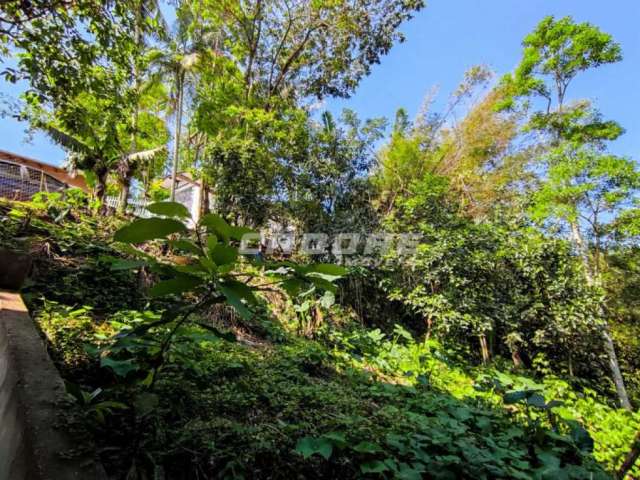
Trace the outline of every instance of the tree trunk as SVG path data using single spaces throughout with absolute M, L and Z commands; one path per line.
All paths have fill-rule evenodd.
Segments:
M 106 205 L 104 203 L 106 192 L 106 186 L 108 173 L 108 169 L 100 169 L 95 172 L 97 177 L 96 184 L 94 191 L 95 198 L 100 202 L 100 211 L 105 213 L 106 209 Z
M 589 259 L 589 254 L 587 245 L 583 238 L 579 225 L 575 222 L 570 222 L 571 232 L 571 236 L 577 251 L 582 261 L 585 272 L 586 277 L 589 285 L 594 285 L 594 278 L 592 272 L 591 265 Z
M 131 71 L 133 92 L 136 94 L 136 103 L 132 113 L 131 136 L 131 143 L 129 151 L 133 154 L 137 151 L 137 135 L 139 111 L 139 79 L 140 75 L 137 60 L 138 59 L 134 58 Z M 128 205 L 128 200 L 134 167 L 128 160 L 124 159 L 120 161 L 125 162 L 122 166 L 121 173 L 121 189 L 117 209 L 117 213 L 125 215 Z M 134 34 L 134 41 L 136 46 L 142 46 L 143 41 L 141 24 L 143 15 L 141 2 L 138 2 L 135 10 L 136 18 Z
M 430 339 L 432 334 L 433 325 L 433 321 L 431 315 L 428 315 L 426 320 L 427 326 L 426 339 L 427 343 Z
M 485 365 L 490 362 L 490 354 L 488 346 L 487 339 L 484 333 L 483 333 L 479 335 L 479 340 L 482 358 L 482 362 L 484 366 Z
M 626 475 L 633 467 L 637 461 L 640 456 L 640 431 L 638 431 L 632 444 L 631 449 L 622 465 L 618 471 L 617 476 L 618 480 L 624 480 Z
M 574 377 L 573 361 L 573 356 L 571 351 L 569 352 L 568 361 L 568 365 L 569 375 L 572 377 Z
M 632 407 L 627 393 L 622 375 L 620 370 L 613 340 L 610 333 L 609 325 L 605 322 L 601 328 L 605 346 L 605 350 L 609 360 L 609 364 L 619 400 L 621 406 L 627 410 L 632 411 Z
M 201 194 L 200 215 L 201 217 L 206 214 L 210 213 L 209 189 L 209 185 L 206 179 L 203 177 L 201 181 Z
M 604 312 L 600 311 L 603 320 L 603 324 L 600 328 L 604 343 L 605 352 L 608 358 L 608 361 L 616 389 L 620 405 L 627 410 L 632 410 L 632 408 L 626 389 L 615 350 L 615 346 L 611 336 L 609 326 L 604 317 Z M 593 286 L 596 282 L 590 265 L 588 248 L 582 236 L 579 226 L 576 222 L 571 222 L 572 239 L 582 259 L 585 271 L 585 274 L 588 285 Z
M 122 215 L 126 214 L 128 204 L 128 200 L 130 189 L 131 177 L 126 177 L 128 178 L 123 179 L 121 186 L 118 204 L 117 212 Z
M 522 360 L 519 351 L 517 347 L 514 347 L 511 352 L 511 354 L 515 369 L 516 368 L 520 368 L 522 365 Z
M 177 180 L 177 176 L 179 164 L 180 145 L 182 121 L 183 99 L 183 86 L 184 80 L 180 72 L 177 79 L 177 89 L 178 91 L 176 119 L 175 126 L 175 134 L 174 155 L 172 171 L 170 200 L 175 202 L 175 197 Z

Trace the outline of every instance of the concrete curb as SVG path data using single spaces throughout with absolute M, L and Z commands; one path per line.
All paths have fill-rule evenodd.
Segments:
M 44 343 L 19 294 L 0 290 L 0 480 L 93 480 L 103 480 L 107 478 L 102 466 L 87 458 L 76 458 L 68 460 L 61 458 L 60 453 L 71 450 L 77 446 L 67 434 L 54 428 L 60 403 L 65 397 L 64 384 L 48 354 Z

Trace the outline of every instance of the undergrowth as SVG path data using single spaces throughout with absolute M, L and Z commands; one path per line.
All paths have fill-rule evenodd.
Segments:
M 287 315 L 257 319 L 263 339 L 259 343 L 228 342 L 200 327 L 183 327 L 156 381 L 146 375 L 163 331 L 151 328 L 147 341 L 109 352 L 111 337 L 158 319 L 164 305 L 146 303 L 143 280 L 130 272 L 113 271 L 105 257 L 124 256 L 107 242 L 109 228 L 71 218 L 55 223 L 38 213 L 19 209 L 4 217 L 3 244 L 14 248 L 26 245 L 36 256 L 36 275 L 24 292 L 53 357 L 82 413 L 81 420 L 112 478 L 208 479 L 213 478 L 434 478 L 438 479 L 525 478 L 610 478 L 622 460 L 640 423 L 640 415 L 616 409 L 588 388 L 578 388 L 557 377 L 536 378 L 497 366 L 477 368 L 461 362 L 435 340 L 420 341 L 399 325 L 391 332 L 368 329 L 344 318 L 338 305 L 310 339 L 297 336 L 298 326 L 285 320 Z M 637 466 L 631 475 L 640 476 Z

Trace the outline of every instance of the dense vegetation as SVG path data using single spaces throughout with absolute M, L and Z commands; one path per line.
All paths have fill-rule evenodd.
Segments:
M 339 117 L 316 111 L 318 99 L 348 95 L 402 36 L 398 27 L 423 5 L 421 1 L 327 2 L 221 1 L 177 2 L 173 29 L 164 24 L 165 5 L 143 0 L 3 3 L 0 7 L 0 54 L 16 58 L 3 72 L 6 81 L 27 81 L 27 92 L 9 111 L 68 150 L 68 166 L 82 171 L 93 190 L 38 195 L 29 203 L 0 203 L 0 247 L 31 252 L 36 264 L 23 294 L 66 382 L 70 400 L 66 421 L 88 450 L 95 451 L 112 478 L 613 478 L 639 478 L 640 386 L 640 171 L 635 160 L 610 154 L 607 144 L 624 133 L 622 126 L 603 117 L 592 103 L 571 97 L 572 80 L 586 71 L 622 60 L 622 47 L 594 25 L 547 17 L 523 41 L 523 56 L 515 71 L 498 78 L 483 65 L 470 68 L 442 114 L 431 111 L 431 97 L 416 120 L 400 108 L 388 133 L 386 119 L 362 120 L 351 110 Z M 285 230 L 320 233 L 328 248 L 315 253 L 285 252 L 284 243 L 265 243 L 254 234 Z M 203 189 L 198 221 L 175 198 L 176 172 L 188 172 Z M 133 198 L 146 199 L 151 218 L 133 219 L 127 204 Z M 105 207 L 106 194 L 120 198 L 117 213 Z M 253 240 L 256 253 L 242 254 L 246 238 Z M 165 172 L 171 172 L 170 189 L 161 188 Z

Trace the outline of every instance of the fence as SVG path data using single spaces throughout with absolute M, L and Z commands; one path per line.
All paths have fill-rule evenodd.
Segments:
M 26 166 L 0 160 L 0 198 L 5 198 L 15 201 L 29 201 L 37 192 L 64 192 L 69 186 L 46 173 L 40 170 Z M 136 199 L 130 199 L 127 208 L 127 213 L 140 218 L 149 218 L 151 215 L 146 208 L 148 201 Z M 116 197 L 106 197 L 105 200 L 107 206 L 113 209 L 117 209 L 119 204 L 119 199 Z
M 37 192 L 59 192 L 66 189 L 67 185 L 40 170 L 4 161 L 0 161 L 0 196 L 11 200 L 20 201 L 29 201 Z
M 151 215 L 149 211 L 146 208 L 149 203 L 148 201 L 135 199 L 129 199 L 126 211 L 129 214 L 139 218 L 149 218 Z M 107 206 L 115 210 L 118 209 L 120 203 L 119 198 L 110 196 L 105 198 L 105 202 Z

